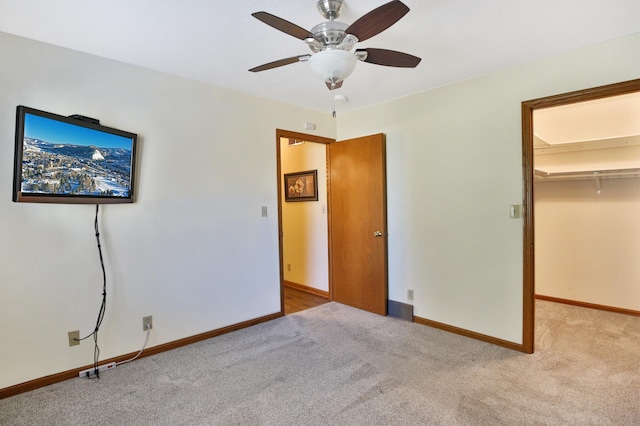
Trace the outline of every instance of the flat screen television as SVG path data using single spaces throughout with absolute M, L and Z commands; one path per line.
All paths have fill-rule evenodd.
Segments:
M 89 204 L 133 203 L 134 193 L 135 158 L 137 139 L 136 134 L 100 125 L 98 121 L 81 116 L 67 117 L 23 106 L 17 106 L 13 193 L 13 201 L 20 202 Z

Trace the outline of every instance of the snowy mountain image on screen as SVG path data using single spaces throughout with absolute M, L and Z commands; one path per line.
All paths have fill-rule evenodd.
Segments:
M 122 148 L 106 148 L 87 145 L 59 144 L 25 137 L 23 145 L 22 185 L 22 191 L 26 193 L 43 193 L 73 195 L 89 195 L 96 196 L 105 195 L 121 197 L 127 197 L 130 190 L 131 150 Z
M 98 149 L 96 149 L 93 154 L 92 157 L 93 160 L 102 160 L 106 159 L 104 157 Z

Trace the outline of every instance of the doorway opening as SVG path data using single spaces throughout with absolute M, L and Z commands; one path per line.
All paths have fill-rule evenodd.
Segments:
M 279 250 L 281 285 L 281 311 L 285 312 L 284 287 L 293 287 L 324 296 L 329 300 L 383 315 L 387 314 L 388 293 L 387 274 L 386 182 L 385 139 L 382 133 L 336 142 L 332 139 L 282 130 L 276 130 L 277 154 Z M 323 157 L 325 164 L 319 164 L 316 158 L 294 164 L 293 170 L 285 170 L 284 150 L 302 141 L 306 144 L 318 145 L 324 150 L 310 156 Z M 324 265 L 311 273 L 295 278 L 293 273 L 296 267 L 289 259 L 302 261 L 297 251 L 307 251 L 308 246 L 314 246 L 302 257 L 307 259 L 307 264 Z M 304 234 L 298 230 L 305 221 L 315 230 L 314 240 L 311 244 L 298 234 Z M 285 225 L 285 210 L 304 212 L 297 216 L 293 227 L 289 231 Z M 305 190 L 309 184 L 308 176 L 317 175 L 318 191 L 317 197 Z M 324 181 L 326 186 L 326 204 L 321 201 L 320 181 Z M 313 204 L 292 199 L 299 196 L 313 200 Z M 291 176 L 297 177 L 306 176 L 299 186 L 297 180 L 288 181 Z M 294 237 L 298 240 L 289 248 L 288 237 Z M 300 208 L 301 204 L 307 204 L 306 208 Z M 324 231 L 317 232 L 324 225 Z
M 535 312 L 535 278 L 534 187 L 535 170 L 534 165 L 534 144 L 533 121 L 534 111 L 547 108 L 600 99 L 637 92 L 640 92 L 640 79 L 589 89 L 528 101 L 522 103 L 522 120 L 523 142 L 522 148 L 523 158 L 523 228 L 523 351 L 527 353 L 534 353 Z
M 277 129 L 276 136 L 278 199 L 278 212 L 280 275 L 281 289 L 281 312 L 286 315 L 326 303 L 331 300 L 329 277 L 328 240 L 329 240 L 327 195 L 328 189 L 328 166 L 326 156 L 328 144 L 333 143 L 333 139 Z M 288 186 L 287 181 L 297 183 Z

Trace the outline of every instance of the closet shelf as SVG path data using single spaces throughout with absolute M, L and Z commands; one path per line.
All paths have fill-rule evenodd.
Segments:
M 548 181 L 557 180 L 580 180 L 603 179 L 637 178 L 640 178 L 640 168 L 630 168 L 628 169 L 606 170 L 591 170 L 585 171 L 563 172 L 548 173 L 537 169 L 534 170 L 534 176 L 536 180 Z

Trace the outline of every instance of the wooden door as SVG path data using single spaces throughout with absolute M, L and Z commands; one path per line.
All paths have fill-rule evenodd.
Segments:
M 328 146 L 329 158 L 329 216 L 331 233 L 329 244 L 332 299 L 337 302 L 383 315 L 387 314 L 387 243 L 386 220 L 386 172 L 385 139 L 383 134 L 379 134 L 333 143 Z

